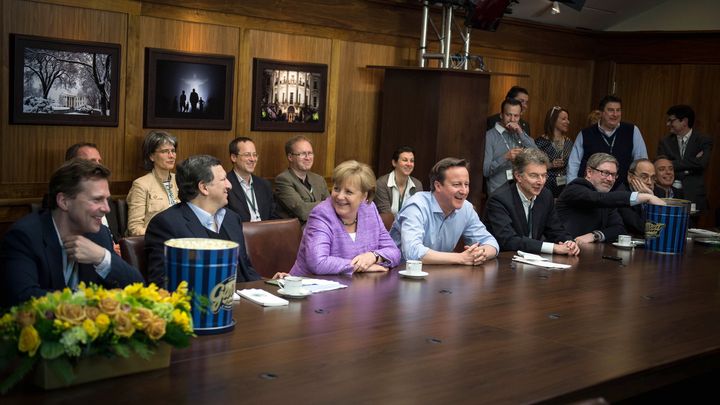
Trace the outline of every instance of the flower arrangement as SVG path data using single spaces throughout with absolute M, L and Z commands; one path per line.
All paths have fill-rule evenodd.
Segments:
M 106 289 L 92 284 L 87 286 L 82 282 L 74 293 L 68 287 L 61 291 L 56 291 L 13 307 L 0 318 L 0 370 L 10 375 L 0 384 L 0 392 L 5 393 L 28 373 L 40 359 L 48 360 L 48 365 L 67 382 L 72 382 L 73 376 L 72 360 L 95 355 L 129 357 L 133 351 L 142 358 L 146 359 L 152 356 L 159 343 L 164 342 L 174 347 L 187 347 L 193 334 L 191 308 L 187 282 L 182 281 L 174 293 L 159 289 L 154 283 L 147 287 L 138 282 L 121 289 Z

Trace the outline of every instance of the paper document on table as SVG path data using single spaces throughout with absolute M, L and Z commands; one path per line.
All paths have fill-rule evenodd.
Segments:
M 307 289 L 313 293 L 328 291 L 345 288 L 348 286 L 338 282 L 330 280 L 321 279 L 303 278 L 302 283 L 303 288 Z
M 260 289 L 244 289 L 242 290 L 237 290 L 234 295 L 234 300 L 236 296 L 245 298 L 257 304 L 264 306 L 280 306 L 289 305 L 289 301 L 282 298 L 276 296 L 264 290 Z
M 548 261 L 550 260 L 546 258 L 535 254 L 525 252 L 518 250 L 517 252 L 517 256 L 521 257 L 528 260 L 537 261 Z
M 542 260 L 532 260 L 518 256 L 514 256 L 512 260 L 518 262 L 532 265 L 546 268 L 557 269 L 566 269 L 571 267 L 571 265 L 565 264 L 556 263 L 546 260 L 548 259 Z

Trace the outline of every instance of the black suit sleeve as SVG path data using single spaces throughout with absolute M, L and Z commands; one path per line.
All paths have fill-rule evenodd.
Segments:
M 145 236 L 145 252 L 147 256 L 147 266 L 148 284 L 153 283 L 162 288 L 165 288 L 167 280 L 165 269 L 164 242 L 175 237 L 171 232 L 174 226 L 167 221 L 170 216 L 156 215 L 150 222 L 147 228 Z
M 546 210 L 546 215 L 544 216 L 540 225 L 544 227 L 542 233 L 546 240 L 550 242 L 559 243 L 574 239 L 566 229 L 560 219 L 554 206 L 552 192 L 548 189 L 544 189 L 539 198 L 542 198 L 542 205 L 550 208 Z
M 541 253 L 542 242 L 521 234 L 520 220 L 517 216 L 512 208 L 512 202 L 502 197 L 507 197 L 504 193 L 501 198 L 496 194 L 491 196 L 488 201 L 487 216 L 487 225 L 491 233 L 498 241 L 501 251 L 514 250 L 521 250 L 533 253 Z
M 106 286 L 110 288 L 121 288 L 133 283 L 144 283 L 144 279 L 140 272 L 125 261 L 115 253 L 113 243 L 109 229 L 102 225 L 99 233 L 86 235 L 90 240 L 108 250 L 111 256 L 111 270 L 103 281 Z
M 252 266 L 247 252 L 242 231 L 242 223 L 238 218 L 237 225 L 240 230 L 240 237 L 234 238 L 232 239 L 239 244 L 239 260 L 237 272 L 237 282 L 243 282 L 261 280 L 262 278 L 255 270 Z
M 605 238 L 605 242 L 612 242 L 617 240 L 618 235 L 623 234 L 627 232 L 625 228 L 621 217 L 617 209 L 611 209 L 608 215 L 607 221 L 604 227 L 600 231 L 604 234 Z
M 644 235 L 645 221 L 642 215 L 642 211 L 636 208 L 637 206 L 629 207 L 622 207 L 617 210 L 627 231 L 634 235 Z
M 2 271 L 2 287 L 3 295 L 2 303 L 8 307 L 25 301 L 33 297 L 39 297 L 44 295 L 49 291 L 41 287 L 40 278 L 41 269 L 45 266 L 41 259 L 32 248 L 39 241 L 34 241 L 30 234 L 19 229 L 12 229 L 5 235 L 0 256 Z

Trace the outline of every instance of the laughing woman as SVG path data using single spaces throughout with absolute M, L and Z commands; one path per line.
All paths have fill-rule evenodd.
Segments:
M 151 172 L 134 181 L 127 197 L 128 211 L 128 221 L 127 230 L 128 236 L 144 236 L 149 221 L 158 213 L 179 202 L 178 197 L 178 189 L 175 179 L 175 175 L 170 171 L 175 168 L 177 140 L 173 135 L 163 131 L 152 131 L 147 134 L 143 143 L 143 156 L 145 169 Z
M 371 272 L 386 271 L 400 263 L 400 253 L 384 226 L 375 205 L 372 201 L 376 182 L 372 170 L 365 164 L 350 159 L 338 165 L 333 172 L 333 186 L 331 197 L 318 204 L 310 213 L 299 249 L 296 261 L 290 272 L 291 275 L 305 276 L 315 274 L 351 274 L 357 272 Z
M 400 210 L 407 199 L 419 191 L 423 191 L 422 184 L 418 179 L 410 176 L 414 169 L 415 161 L 413 149 L 407 146 L 403 146 L 394 151 L 391 162 L 394 168 L 392 172 L 380 177 L 377 181 L 377 189 L 375 200 L 378 211 L 382 213 L 389 212 L 395 215 Z

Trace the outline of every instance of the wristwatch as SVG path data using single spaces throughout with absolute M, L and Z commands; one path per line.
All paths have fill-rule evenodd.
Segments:
M 375 256 L 375 263 L 377 263 L 381 261 L 381 259 L 382 259 L 380 255 L 374 251 L 370 252 Z
M 593 242 L 600 242 L 602 238 L 602 234 L 600 231 L 596 230 L 594 231 L 592 231 L 593 237 Z

